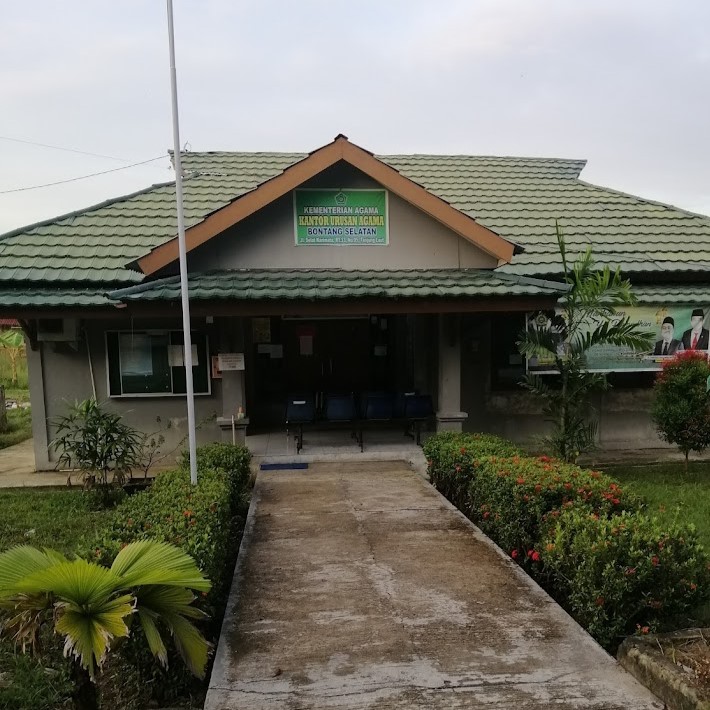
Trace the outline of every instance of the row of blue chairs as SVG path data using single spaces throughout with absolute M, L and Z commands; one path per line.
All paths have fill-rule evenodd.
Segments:
M 286 409 L 286 427 L 296 427 L 297 452 L 303 448 L 303 426 L 313 425 L 324 426 L 350 424 L 352 437 L 356 439 L 362 451 L 364 447 L 363 429 L 367 426 L 375 426 L 379 423 L 395 422 L 404 423 L 405 433 L 416 439 L 417 444 L 421 444 L 421 424 L 433 416 L 434 410 L 431 396 L 414 392 L 364 392 L 358 397 L 353 394 L 326 394 L 320 402 L 313 394 L 293 394 L 288 397 Z

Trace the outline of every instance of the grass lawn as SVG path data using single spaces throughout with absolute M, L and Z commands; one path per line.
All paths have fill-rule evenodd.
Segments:
M 90 510 L 87 497 L 77 490 L 5 489 L 0 491 L 0 552 L 18 544 L 29 544 L 39 547 L 47 546 L 68 553 L 74 552 L 84 536 L 91 536 L 95 527 L 111 512 Z M 71 688 L 66 672 L 66 665 L 61 660 L 61 653 L 58 649 L 38 661 L 15 652 L 11 641 L 3 640 L 0 644 L 0 677 L 10 678 L 10 684 L 0 683 L 0 710 L 44 710 L 70 708 L 67 696 Z
M 710 552 L 710 463 L 704 462 L 691 463 L 687 474 L 685 473 L 683 463 L 673 463 L 632 466 L 607 466 L 604 471 L 618 480 L 630 490 L 641 495 L 648 501 L 650 513 L 667 522 L 694 523 L 706 551 Z
M 3 449 L 31 438 L 32 434 L 31 425 L 31 412 L 30 408 L 22 408 L 7 411 L 8 423 L 9 426 L 8 431 L 0 433 L 0 449 Z
M 16 489 L 0 489 L 0 551 L 18 544 L 30 544 L 37 547 L 47 546 L 66 553 L 74 552 L 81 537 L 91 535 L 96 527 L 111 512 L 106 510 L 94 511 L 90 510 L 87 496 L 78 490 Z

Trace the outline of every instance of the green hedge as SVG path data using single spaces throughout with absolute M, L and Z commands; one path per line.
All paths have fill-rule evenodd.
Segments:
M 542 539 L 540 562 L 564 605 L 573 610 L 575 618 L 601 643 L 608 647 L 635 630 L 662 626 L 666 620 L 692 611 L 708 598 L 710 589 L 710 576 L 707 559 L 694 531 L 686 526 L 667 527 L 641 512 L 617 514 L 607 517 L 596 517 L 581 509 L 564 511 L 560 517 L 550 524 Z
M 457 506 L 461 507 L 473 470 L 473 464 L 477 459 L 488 456 L 512 457 L 522 455 L 522 451 L 511 443 L 494 435 L 476 433 L 466 434 L 451 432 L 442 432 L 428 438 L 423 447 L 428 466 L 429 474 L 433 484 Z
M 707 557 L 690 525 L 667 530 L 643 513 L 643 500 L 628 493 L 611 477 L 546 457 L 527 457 L 506 441 L 486 435 L 446 434 L 432 436 L 425 445 L 430 477 L 435 486 L 501 547 L 541 582 L 599 642 L 610 648 L 619 637 L 634 632 L 638 626 L 660 626 L 676 614 L 696 607 L 710 596 L 710 574 Z M 678 552 L 672 560 L 668 556 L 669 549 Z
M 488 457 L 475 460 L 468 470 L 470 474 L 462 509 L 479 527 L 505 550 L 522 561 L 528 557 L 527 553 L 539 543 L 546 521 L 559 515 L 560 511 L 572 507 L 584 509 L 590 513 L 605 516 L 626 510 L 636 510 L 639 504 L 638 499 L 626 493 L 608 476 L 544 457 L 515 456 L 510 458 Z
M 178 546 L 193 557 L 200 568 L 213 583 L 212 591 L 198 601 L 198 605 L 210 615 L 211 620 L 204 632 L 216 642 L 229 588 L 250 493 L 250 453 L 246 448 L 219 444 L 197 448 L 198 486 L 192 486 L 186 460 L 181 461 L 177 469 L 160 473 L 150 488 L 127 498 L 118 506 L 108 522 L 87 545 L 84 555 L 109 565 L 121 548 L 132 541 L 143 539 L 166 541 Z M 118 657 L 108 662 L 115 668 L 121 668 L 120 673 L 104 672 L 104 676 L 123 676 L 116 682 L 123 687 L 110 689 L 111 695 L 120 692 L 130 694 L 131 686 L 138 685 L 136 692 L 149 688 L 154 699 L 166 701 L 189 692 L 194 683 L 177 657 L 172 653 L 168 672 L 162 670 L 150 655 L 144 642 L 138 636 L 121 647 Z

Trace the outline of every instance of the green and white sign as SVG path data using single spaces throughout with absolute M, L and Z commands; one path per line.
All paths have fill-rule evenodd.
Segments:
M 388 245 L 388 225 L 387 192 L 383 190 L 329 189 L 301 189 L 294 192 L 295 234 L 295 245 Z

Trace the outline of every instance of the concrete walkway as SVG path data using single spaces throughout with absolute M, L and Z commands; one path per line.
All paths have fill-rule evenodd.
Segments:
M 426 482 L 400 462 L 359 463 L 313 464 L 309 470 L 259 473 L 205 706 L 206 710 L 247 709 L 251 710 L 331 708 L 474 708 L 638 710 L 663 706 L 631 677 L 520 570 Z
M 36 472 L 33 443 L 32 438 L 13 446 L 0 450 L 0 488 L 28 487 L 63 486 L 67 484 L 67 473 L 49 472 Z

